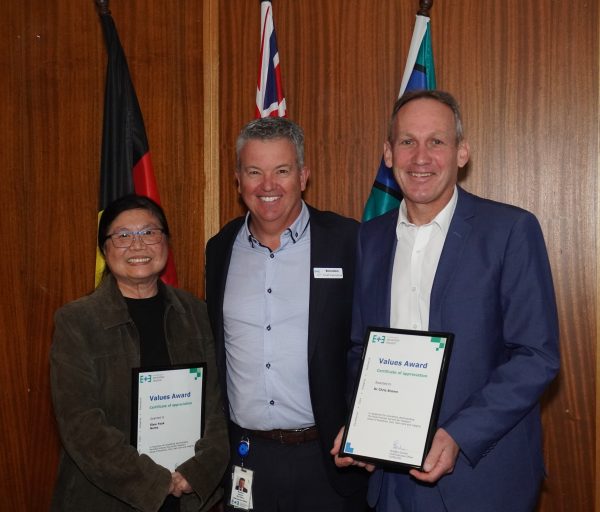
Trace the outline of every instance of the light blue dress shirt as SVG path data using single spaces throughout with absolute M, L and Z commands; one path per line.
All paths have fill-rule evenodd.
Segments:
M 309 390 L 307 353 L 310 279 L 310 233 L 308 208 L 303 202 L 301 212 L 295 222 L 280 236 L 280 246 L 275 252 L 262 245 L 252 235 L 249 228 L 249 214 L 234 242 L 227 280 L 223 306 L 228 398 L 232 421 L 244 428 L 255 430 L 287 429 L 302 428 L 315 425 Z

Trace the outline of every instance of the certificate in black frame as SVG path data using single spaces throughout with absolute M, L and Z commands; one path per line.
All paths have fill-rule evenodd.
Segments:
M 409 469 L 415 468 L 421 470 L 435 433 L 454 339 L 454 335 L 448 332 L 426 331 L 386 328 L 368 326 L 364 338 L 363 352 L 358 375 L 356 380 L 347 422 L 345 428 L 339 455 L 353 458 L 380 466 Z M 431 377 L 435 382 L 435 391 L 432 399 L 423 408 L 429 410 L 425 440 L 416 450 L 420 454 L 414 463 L 402 461 L 404 448 L 400 448 L 394 456 L 389 458 L 371 454 L 363 449 L 357 451 L 356 444 L 348 443 L 348 437 L 354 442 L 357 436 L 364 435 L 368 429 L 368 438 L 383 443 L 389 441 L 383 434 L 390 430 L 383 427 L 377 430 L 380 419 L 370 411 L 368 404 L 363 405 L 363 400 L 373 387 L 367 387 L 375 381 L 373 372 L 381 370 L 371 368 L 372 355 L 369 351 L 374 351 L 382 344 L 390 343 L 392 339 L 396 340 L 394 349 L 401 355 L 411 351 L 409 346 L 402 346 L 397 342 L 401 338 L 405 338 L 403 341 L 428 338 L 437 353 L 442 351 L 442 355 L 436 363 L 439 367 Z M 424 373 L 403 373 L 403 375 L 427 377 L 427 363 L 410 362 L 402 357 L 395 359 L 378 357 L 379 361 L 391 365 L 392 370 L 384 370 L 395 379 L 405 364 L 409 364 L 412 372 L 412 366 L 422 365 L 416 371 Z M 377 387 L 377 391 L 389 391 L 396 393 L 392 385 L 389 389 Z M 402 444 L 402 440 L 394 440 L 391 446 L 397 443 Z M 398 418 L 390 414 L 393 423 Z M 399 426 L 405 417 L 400 417 Z M 370 361 L 366 368 L 365 361 Z M 386 416 L 385 423 L 390 423 Z M 369 420 L 369 428 L 365 427 Z M 359 446 L 363 445 L 359 438 Z M 365 386 L 369 391 L 365 393 Z
M 139 374 L 161 374 L 176 370 L 189 370 L 190 373 L 195 373 L 195 377 L 200 379 L 201 391 L 200 405 L 201 409 L 199 430 L 200 430 L 198 437 L 192 440 L 194 444 L 197 440 L 202 438 L 204 434 L 205 422 L 205 402 L 207 375 L 206 377 L 207 365 L 205 362 L 193 362 L 184 364 L 162 366 L 140 367 L 132 368 L 131 422 L 130 437 L 130 444 L 137 449 L 138 431 L 139 389 L 140 383 L 140 378 L 145 378 L 149 377 Z M 165 394 L 171 391 L 166 389 Z

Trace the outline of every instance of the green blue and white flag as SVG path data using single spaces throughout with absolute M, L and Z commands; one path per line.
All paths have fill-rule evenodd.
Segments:
M 417 16 L 398 98 L 406 91 L 425 89 L 435 89 L 436 85 L 431 37 L 429 24 L 430 18 L 422 15 Z M 398 207 L 402 198 L 402 194 L 398 185 L 394 178 L 392 169 L 387 167 L 382 157 L 374 183 L 363 213 L 363 222 L 383 214 Z

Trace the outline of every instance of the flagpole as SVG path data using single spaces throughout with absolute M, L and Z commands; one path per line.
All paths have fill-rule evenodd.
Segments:
M 399 92 L 398 98 L 407 90 L 432 89 L 436 87 L 433 63 L 433 57 L 429 27 L 429 12 L 433 4 L 433 0 L 420 0 L 411 42 Z M 382 157 L 373 186 L 363 213 L 363 221 L 366 221 L 392 210 L 397 209 L 402 199 L 402 193 L 393 175 L 392 170 L 385 165 L 384 157 Z
M 110 11 L 108 7 L 109 0 L 95 0 L 99 15 L 101 15 L 110 14 Z
M 429 17 L 429 12 L 433 4 L 433 0 L 420 0 L 419 3 L 419 10 L 417 14 L 423 16 Z

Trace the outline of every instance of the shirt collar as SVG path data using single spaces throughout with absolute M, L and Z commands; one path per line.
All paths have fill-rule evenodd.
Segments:
M 305 236 L 310 220 L 310 216 L 308 208 L 303 200 L 301 200 L 301 211 L 296 219 L 280 236 L 280 245 L 279 250 L 291 243 L 295 244 Z M 253 235 L 250 229 L 250 212 L 247 212 L 241 232 L 241 238 L 249 243 L 252 248 L 256 246 L 263 246 Z
M 444 236 L 447 234 L 458 200 L 458 193 L 457 188 L 455 185 L 452 197 L 445 207 L 441 210 L 433 220 L 424 226 L 436 225 Z M 408 218 L 406 203 L 402 199 L 399 210 L 399 215 L 397 225 L 397 236 L 402 227 L 413 227 L 415 226 Z

